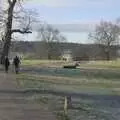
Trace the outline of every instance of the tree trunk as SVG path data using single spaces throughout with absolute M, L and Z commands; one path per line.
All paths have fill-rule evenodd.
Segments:
M 106 58 L 108 62 L 110 59 L 110 52 L 108 52 L 110 51 L 106 52 Z
M 2 53 L 1 58 L 1 64 L 4 64 L 4 60 L 5 56 L 8 56 L 9 50 L 10 49 L 10 45 L 11 41 L 8 39 L 10 41 L 5 41 Z
M 6 26 L 6 28 L 4 40 L 4 44 L 2 53 L 1 58 L 1 63 L 3 63 L 4 57 L 7 56 L 8 56 L 10 48 L 11 42 L 12 28 L 13 14 L 14 7 L 17 0 L 13 0 L 13 1 L 7 3 L 9 3 L 8 14 Z
M 52 58 L 51 53 L 48 53 L 48 60 L 51 60 Z

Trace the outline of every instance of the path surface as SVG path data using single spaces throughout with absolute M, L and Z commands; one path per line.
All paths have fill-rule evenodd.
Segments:
M 0 120 L 56 120 L 55 115 L 49 110 L 44 108 L 44 106 L 42 106 L 36 103 L 32 103 L 32 104 L 26 100 L 26 96 L 27 97 L 24 93 L 18 93 L 20 94 L 13 92 L 6 92 L 9 91 L 13 91 L 20 90 L 20 87 L 19 89 L 18 84 L 15 78 L 15 75 L 9 74 L 11 73 L 6 74 L 4 73 L 0 73 L 0 91 L 4 91 L 5 92 L 0 92 Z

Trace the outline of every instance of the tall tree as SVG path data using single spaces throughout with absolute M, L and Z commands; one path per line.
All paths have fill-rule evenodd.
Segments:
M 59 52 L 61 52 L 59 44 L 61 42 L 63 42 L 67 39 L 62 35 L 60 34 L 59 30 L 54 28 L 50 25 L 46 24 L 42 24 L 44 25 L 41 25 L 39 30 L 38 31 L 38 39 L 39 37 L 41 41 L 44 42 L 46 50 L 47 50 L 47 53 L 48 59 L 52 59 L 52 56 L 54 58 L 57 54 L 57 57 L 59 53 L 59 57 L 61 53 Z
M 10 48 L 12 35 L 15 33 L 19 33 L 23 34 L 28 33 L 33 33 L 29 30 L 30 22 L 30 17 L 29 20 L 28 25 L 25 25 L 27 26 L 21 29 L 17 29 L 12 26 L 16 26 L 17 25 L 13 25 L 13 23 L 14 19 L 18 19 L 22 17 L 18 16 L 15 16 L 21 12 L 19 11 L 15 11 L 15 8 L 19 2 L 19 6 L 21 4 L 20 1 L 21 0 L 7 0 L 3 1 L 6 2 L 5 5 L 6 3 L 6 7 L 5 10 L 2 11 L 3 15 L 4 15 L 2 21 L 1 19 L 1 23 L 4 29 L 2 33 L 2 39 L 4 42 L 2 53 L 1 58 L 2 62 L 3 61 L 5 56 L 8 56 Z M 2 14 L 1 15 L 2 17 Z
M 109 60 L 110 60 L 110 55 L 111 49 L 112 47 L 110 46 L 117 44 L 117 43 L 119 40 L 120 30 L 120 26 L 116 23 L 105 21 L 101 21 L 99 25 L 97 25 L 95 30 L 94 32 L 89 34 L 90 39 L 94 40 L 94 41 L 100 45 L 103 49 L 106 55 L 106 59 Z

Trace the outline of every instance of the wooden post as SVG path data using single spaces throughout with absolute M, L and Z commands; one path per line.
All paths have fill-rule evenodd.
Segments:
M 72 106 L 71 96 L 65 96 L 64 103 L 64 111 L 66 115 L 69 107 L 70 109 Z
M 68 101 L 66 96 L 65 95 L 64 104 L 64 114 L 67 115 L 68 109 Z

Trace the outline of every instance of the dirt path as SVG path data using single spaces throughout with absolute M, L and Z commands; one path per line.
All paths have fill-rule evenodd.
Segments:
M 46 109 L 45 108 L 45 107 L 40 105 L 36 103 L 29 103 L 26 99 L 27 96 L 23 93 L 18 94 L 13 91 L 21 90 L 20 89 L 17 84 L 18 84 L 15 78 L 15 75 L 9 74 L 11 73 L 6 74 L 4 73 L 0 73 L 0 104 L 0 120 L 56 120 L 55 116 L 50 110 Z M 2 92 L 3 91 L 5 92 Z M 13 92 L 10 92 L 11 91 Z

